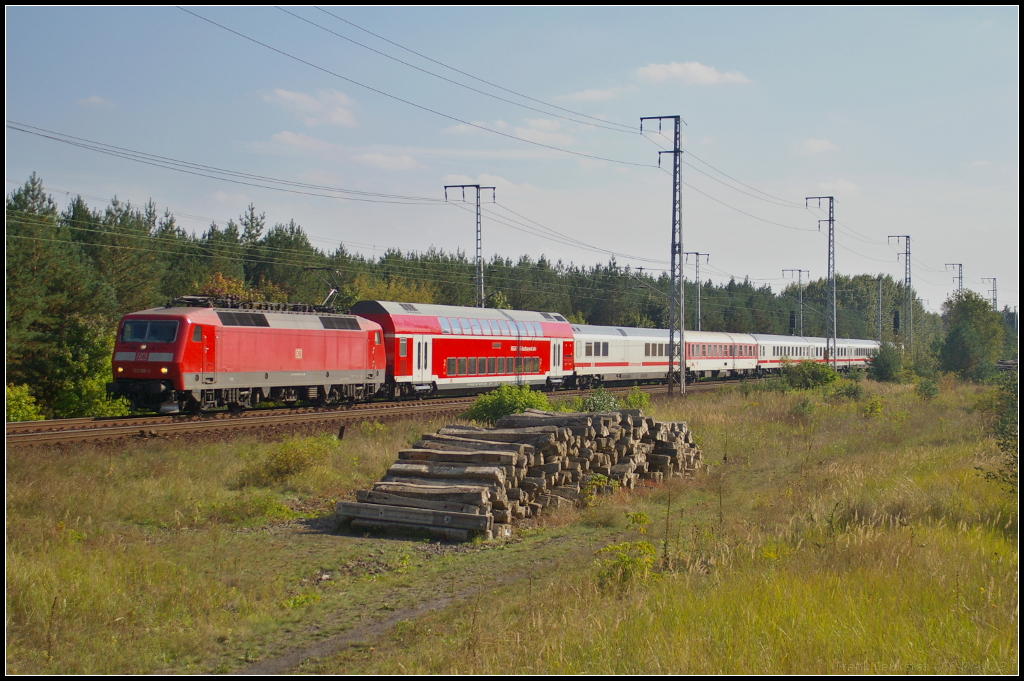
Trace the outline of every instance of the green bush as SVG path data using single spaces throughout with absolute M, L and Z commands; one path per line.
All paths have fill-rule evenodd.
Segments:
M 614 394 L 607 391 L 602 387 L 598 387 L 580 402 L 578 411 L 583 412 L 591 412 L 612 411 L 622 408 L 618 399 Z
M 916 387 L 915 390 L 919 398 L 923 400 L 931 400 L 939 395 L 939 388 L 935 381 L 928 379 L 926 379 L 919 382 Z
M 829 394 L 830 397 L 860 401 L 864 395 L 864 389 L 862 384 L 854 380 L 842 380 L 835 383 Z
M 650 394 L 641 390 L 635 385 L 631 390 L 621 401 L 623 407 L 630 409 L 645 409 L 649 408 L 650 402 Z
M 530 408 L 545 410 L 550 408 L 547 396 L 540 392 L 534 391 L 527 385 L 514 386 L 510 385 L 501 385 L 498 389 L 480 396 L 474 401 L 469 410 L 463 416 L 474 421 L 492 423 L 506 415 L 517 413 L 521 413 Z
M 985 477 L 1003 485 L 1012 493 L 1016 493 L 1018 487 L 1019 465 L 1018 433 L 1019 407 L 1018 395 L 1019 385 L 1018 373 L 1013 371 L 1000 374 L 996 380 L 996 387 L 984 395 L 979 402 L 978 408 L 988 417 L 990 430 L 1002 454 L 1002 459 L 995 470 L 981 469 Z
M 900 382 L 903 376 L 902 357 L 899 349 L 893 343 L 883 342 L 872 358 L 868 374 L 875 380 L 881 382 Z
M 795 417 L 803 419 L 813 416 L 817 405 L 808 398 L 804 398 L 795 404 L 794 405 L 791 410 L 791 414 Z
M 6 422 L 13 422 L 43 420 L 44 418 L 34 398 L 30 393 L 27 385 L 19 385 L 7 384 L 5 393 L 6 401 Z
M 784 362 L 782 366 L 782 375 L 791 387 L 798 389 L 812 388 L 829 384 L 835 382 L 839 377 L 838 373 L 827 365 L 812 361 L 802 361 L 795 363 Z

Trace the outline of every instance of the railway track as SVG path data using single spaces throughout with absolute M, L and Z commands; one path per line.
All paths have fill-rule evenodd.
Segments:
M 367 421 L 385 422 L 417 417 L 430 417 L 456 415 L 463 412 L 477 396 L 467 396 L 387 403 L 366 403 L 333 409 L 312 407 L 288 410 L 283 413 L 279 410 L 256 410 L 239 413 L 215 412 L 201 415 L 141 416 L 114 418 L 84 418 L 6 423 L 6 443 L 8 447 L 49 445 L 69 443 L 106 441 L 134 437 L 154 437 L 295 426 L 329 422 L 337 427 Z M 697 392 L 719 388 L 724 382 L 689 384 L 687 392 Z M 556 392 L 557 397 L 573 397 L 590 392 L 573 390 Z M 642 390 L 656 395 L 665 391 L 665 386 L 641 386 Z M 619 394 L 627 392 L 632 388 L 607 388 L 608 392 Z

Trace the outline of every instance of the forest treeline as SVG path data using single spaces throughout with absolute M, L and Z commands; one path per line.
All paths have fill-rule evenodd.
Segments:
M 105 208 L 93 208 L 77 196 L 62 212 L 35 174 L 6 198 L 6 284 L 7 382 L 34 398 L 47 416 L 102 415 L 118 408 L 104 399 L 116 322 L 123 314 L 165 304 L 171 298 L 185 294 L 236 295 L 243 299 L 319 303 L 333 287 L 339 291 L 330 303 L 343 310 L 360 299 L 374 299 L 472 306 L 475 301 L 475 262 L 461 251 L 404 252 L 394 248 L 375 258 L 351 252 L 341 244 L 331 252 L 316 247 L 295 221 L 267 226 L 265 215 L 250 204 L 238 218 L 195 235 L 179 226 L 169 209 L 161 213 L 153 203 L 137 206 L 114 199 Z M 523 256 L 516 260 L 495 255 L 486 266 L 487 306 L 557 312 L 580 324 L 667 327 L 669 278 L 609 263 L 588 266 Z M 791 335 L 799 330 L 799 293 L 796 282 L 779 292 L 747 280 L 716 284 L 709 280 L 700 284 L 702 330 Z M 878 332 L 878 275 L 838 276 L 837 281 L 838 336 L 875 339 Z M 924 372 L 934 371 L 941 359 L 950 315 L 936 315 L 915 302 L 913 367 Z M 882 274 L 882 339 L 906 344 L 906 325 L 895 318 L 904 298 L 902 282 Z M 826 281 L 816 280 L 804 285 L 804 334 L 823 337 Z M 996 356 L 1017 358 L 1011 311 L 990 318 L 1001 329 Z M 696 287 L 691 280 L 686 286 L 687 329 L 696 328 Z

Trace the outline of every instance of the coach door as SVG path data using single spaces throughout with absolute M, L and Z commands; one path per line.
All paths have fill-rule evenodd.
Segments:
M 412 348 L 412 382 L 416 384 L 423 384 L 430 383 L 432 380 L 430 365 L 431 357 L 431 337 L 427 335 L 416 335 L 411 338 Z

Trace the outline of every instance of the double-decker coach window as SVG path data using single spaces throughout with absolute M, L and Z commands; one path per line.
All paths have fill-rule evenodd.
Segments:
M 446 361 L 446 372 L 448 376 L 452 376 L 456 375 L 456 358 L 448 358 Z
M 463 376 L 467 375 L 467 358 L 458 358 L 458 375 Z
M 502 374 L 506 373 L 505 366 L 505 357 L 497 357 L 497 373 Z
M 126 320 L 123 325 L 121 336 L 121 342 L 154 342 L 169 343 L 175 341 L 178 325 L 178 321 L 172 321 Z
M 406 357 L 408 353 L 408 338 L 399 338 L 399 357 Z
M 496 374 L 496 360 L 493 356 L 487 359 L 487 374 Z
M 477 374 L 477 357 L 469 357 L 468 360 L 468 374 L 473 375 Z
M 452 330 L 447 318 L 445 317 L 438 317 L 438 321 L 442 331 L 442 334 L 451 334 Z

